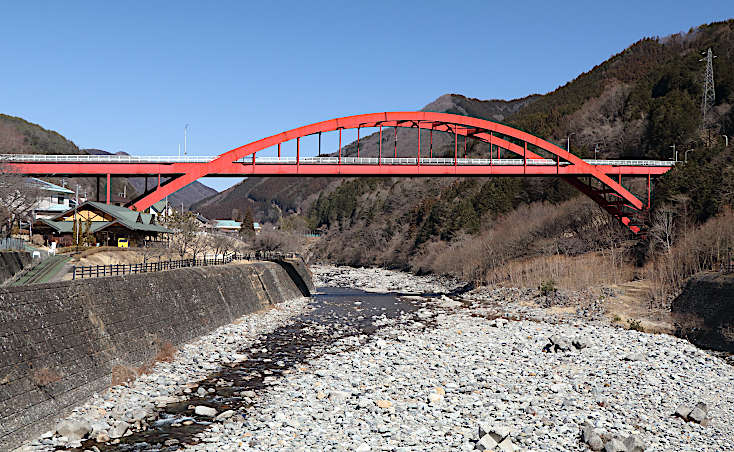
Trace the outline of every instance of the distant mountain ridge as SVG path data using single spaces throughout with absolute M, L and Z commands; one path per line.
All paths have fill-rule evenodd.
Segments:
M 242 182 L 214 196 L 195 203 L 191 208 L 211 218 L 222 218 L 229 217 L 233 209 L 244 210 L 251 207 L 258 221 L 276 221 L 282 214 L 305 212 L 318 197 L 320 192 L 329 190 L 341 183 L 342 178 L 312 177 L 301 177 L 297 178 L 247 178 Z M 478 100 L 458 94 L 445 94 L 425 106 L 421 111 L 449 113 L 502 121 L 536 101 L 541 96 L 533 95 L 513 100 Z M 416 151 L 417 134 L 416 130 L 400 129 L 397 147 L 398 156 L 414 156 Z M 379 134 L 375 133 L 360 138 L 360 156 L 377 157 L 379 145 Z M 434 156 L 441 156 L 453 152 L 452 138 L 446 134 L 436 133 L 433 138 Z M 357 150 L 356 141 L 343 146 L 342 153 L 346 156 L 356 156 Z M 394 143 L 394 129 L 384 128 L 383 133 L 383 143 Z M 425 133 L 422 137 L 423 146 L 428 146 L 428 138 Z
M 531 104 L 541 96 L 536 94 L 513 100 L 502 100 L 498 99 L 488 100 L 481 100 L 473 98 L 468 98 L 460 94 L 444 94 L 424 107 L 421 111 L 445 113 L 449 113 L 486 119 L 501 122 Z
M 178 190 L 168 197 L 168 201 L 172 206 L 187 209 L 193 204 L 206 198 L 216 195 L 218 191 L 198 181 L 195 181 L 190 184 Z M 145 192 L 146 184 L 145 178 L 141 177 L 130 177 L 126 179 L 135 191 L 137 193 L 141 194 Z M 123 151 L 119 151 L 113 154 L 107 151 L 96 149 L 83 149 L 84 152 L 91 155 L 131 155 Z M 149 177 L 147 183 L 149 189 L 155 186 L 158 182 L 156 177 Z

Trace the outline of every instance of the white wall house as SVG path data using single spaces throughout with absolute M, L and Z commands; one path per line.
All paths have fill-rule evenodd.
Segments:
M 74 192 L 71 190 L 40 179 L 32 178 L 31 182 L 39 189 L 40 193 L 34 210 L 37 218 L 51 218 L 69 210 L 73 205 Z

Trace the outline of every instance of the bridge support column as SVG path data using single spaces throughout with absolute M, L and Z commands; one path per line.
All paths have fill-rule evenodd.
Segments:
M 382 125 L 380 125 L 379 130 L 379 137 L 378 156 L 378 166 L 381 165 L 382 144 Z
M 111 175 L 109 172 L 107 175 L 106 194 L 106 204 L 111 204 L 110 194 L 111 192 Z
M 421 154 L 420 156 L 421 146 L 421 133 L 420 122 L 418 122 L 417 125 L 418 138 L 417 149 L 417 165 L 420 166 L 420 162 Z
M 454 126 L 455 136 L 455 149 L 454 162 L 454 166 L 457 166 L 458 154 L 458 127 L 456 126 Z
M 398 127 L 396 124 L 394 131 L 394 158 L 397 158 L 397 151 L 398 133 Z
M 490 162 L 490 166 L 494 165 L 493 164 L 493 152 L 492 145 L 493 131 L 490 131 L 489 138 L 489 150 Z
M 361 157 L 360 156 L 360 128 L 358 125 L 357 132 L 357 158 Z
M 651 175 L 652 174 L 648 173 L 647 178 L 647 209 L 649 210 L 651 207 Z
M 430 151 L 429 157 L 432 158 L 432 143 L 433 129 L 433 125 L 432 123 L 430 131 L 429 146 L 429 153 Z

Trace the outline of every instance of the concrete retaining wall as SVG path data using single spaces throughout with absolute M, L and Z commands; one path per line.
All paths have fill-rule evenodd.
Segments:
M 31 262 L 31 257 L 29 253 L 16 251 L 4 251 L 0 253 L 0 283 L 3 283 L 21 270 Z
M 162 272 L 62 282 L 0 289 L 0 450 L 7 450 L 51 428 L 60 417 L 95 393 L 103 390 L 110 385 L 113 371 L 125 367 L 137 367 L 154 357 L 162 343 L 180 344 L 233 321 L 240 316 L 280 302 L 302 296 L 301 290 L 280 264 L 265 262 L 184 269 Z
M 315 289 L 313 282 L 313 276 L 311 272 L 305 264 L 303 260 L 299 258 L 295 258 L 291 259 L 284 259 L 275 261 L 284 268 L 288 274 L 293 280 L 301 291 L 304 296 L 311 296 Z

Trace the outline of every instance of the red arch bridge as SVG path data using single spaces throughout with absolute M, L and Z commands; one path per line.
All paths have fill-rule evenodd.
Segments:
M 650 207 L 650 180 L 670 170 L 675 162 L 646 160 L 585 160 L 552 143 L 520 130 L 496 122 L 460 115 L 426 112 L 385 112 L 344 117 L 307 125 L 240 146 L 215 157 L 173 157 L 98 155 L 1 155 L 0 160 L 9 164 L 22 174 L 38 176 L 94 176 L 107 178 L 107 202 L 110 198 L 110 178 L 114 176 L 156 176 L 159 182 L 129 204 L 133 209 L 141 211 L 197 179 L 207 176 L 531 176 L 560 177 L 592 199 L 636 234 L 641 228 L 633 219 Z M 301 138 L 319 134 L 327 132 L 339 132 L 339 150 L 336 156 L 301 157 Z M 418 141 L 415 157 L 398 157 L 397 148 L 398 131 L 403 128 L 418 129 Z M 379 128 L 380 139 L 377 157 L 360 157 L 360 132 Z M 453 157 L 433 157 L 433 132 L 453 135 Z M 648 199 L 642 200 L 622 185 L 624 177 L 646 178 Z M 342 132 L 346 129 L 356 129 L 356 156 L 342 156 Z M 466 158 L 465 150 L 468 138 L 488 144 L 488 156 Z M 382 132 L 385 127 L 394 128 L 395 145 L 383 147 Z M 296 156 L 281 156 L 281 144 L 295 140 Z M 257 153 L 277 146 L 277 156 L 258 157 Z M 421 146 L 421 136 L 428 137 L 428 145 Z

